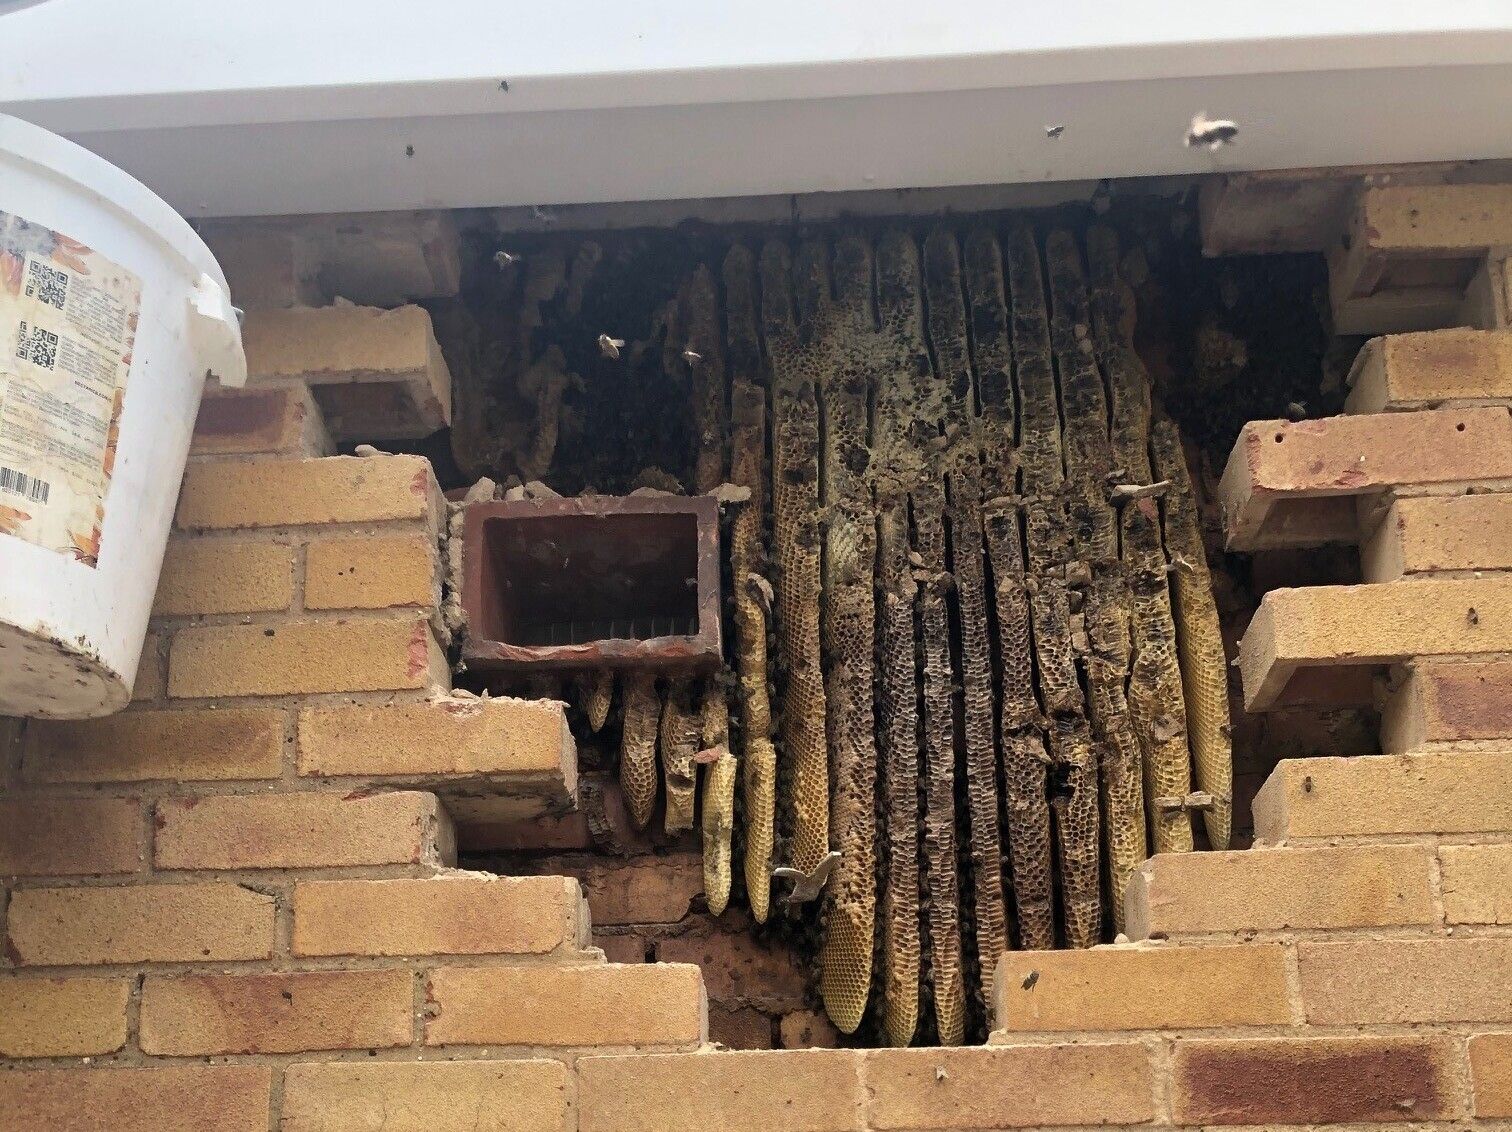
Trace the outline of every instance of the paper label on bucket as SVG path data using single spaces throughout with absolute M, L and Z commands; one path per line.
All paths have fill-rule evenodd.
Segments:
M 106 495 L 114 465 L 119 422 L 138 321 L 141 286 L 137 276 L 67 236 L 0 211 L 0 532 L 66 555 L 91 567 L 97 564 Z

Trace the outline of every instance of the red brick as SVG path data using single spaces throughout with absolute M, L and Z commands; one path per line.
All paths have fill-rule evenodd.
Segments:
M 266 1066 L 223 1065 L 141 1069 L 46 1069 L 0 1072 L 0 1109 L 12 1129 L 42 1132 L 182 1132 L 268 1132 L 271 1070 Z
M 1402 753 L 1438 744 L 1476 742 L 1512 737 L 1512 660 L 1437 661 L 1424 659 L 1412 664 L 1402 684 L 1389 696 L 1382 710 L 1380 732 L 1382 753 Z
M 708 1040 L 733 1050 L 761 1050 L 774 1048 L 774 1021 L 772 1017 L 754 1008 L 748 1007 L 727 1008 L 712 1002 L 709 1007 L 708 1024 Z
M 165 977 L 147 976 L 141 994 L 140 1043 L 145 1054 L 192 1055 L 301 1052 L 311 1050 L 383 1048 L 410 1044 L 413 1028 L 413 977 L 409 970 L 386 970 Z
M 299 382 L 286 385 L 244 389 L 207 388 L 197 417 L 190 452 L 196 455 L 274 455 L 286 457 L 317 457 L 329 455 L 333 449 L 320 412 L 306 386 Z
M 1456 1115 L 1453 1048 L 1447 1039 L 1350 1037 L 1340 1038 L 1177 1042 L 1173 1058 L 1173 1118 L 1176 1124 L 1256 1126 L 1435 1120 Z
M 59 798 L 44 796 L 14 796 L 0 800 L 0 875 L 49 876 L 132 873 L 145 861 L 145 824 L 141 802 L 137 799 Z
M 648 856 L 608 861 L 549 860 L 539 864 L 544 871 L 564 872 L 578 877 L 583 884 L 596 926 L 678 923 L 687 915 L 693 900 L 703 891 L 702 859 L 693 853 L 663 856 Z
M 805 1005 L 806 975 L 804 965 L 794 950 L 778 943 L 769 944 L 756 940 L 748 930 L 723 929 L 717 923 L 710 931 L 659 940 L 656 946 L 656 960 L 666 963 L 690 963 L 700 967 L 709 999 L 726 1007 L 753 1006 L 764 1011 L 775 1013 L 798 1009 Z

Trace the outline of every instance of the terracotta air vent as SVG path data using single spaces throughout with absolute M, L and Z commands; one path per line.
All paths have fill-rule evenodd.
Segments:
M 684 671 L 717 667 L 721 655 L 717 502 L 711 497 L 586 497 L 540 501 L 488 501 L 471 504 L 464 513 L 463 603 L 468 625 L 462 655 L 470 668 L 519 671 L 646 667 Z

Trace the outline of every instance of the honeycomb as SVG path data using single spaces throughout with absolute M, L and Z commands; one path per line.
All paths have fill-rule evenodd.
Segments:
M 829 351 L 822 340 L 800 339 L 792 294 L 793 268 L 790 250 L 778 240 L 765 244 L 760 261 L 762 327 L 772 374 L 773 438 L 773 539 L 778 568 L 775 581 L 777 638 L 781 664 L 786 674 L 779 729 L 784 758 L 790 762 L 792 822 L 792 857 L 789 866 L 809 875 L 829 852 L 829 801 L 826 735 L 826 708 L 820 646 L 819 420 L 817 390 Z
M 692 688 L 687 680 L 673 680 L 662 705 L 658 741 L 665 795 L 664 829 L 670 836 L 691 829 L 694 823 L 696 788 L 696 758 L 699 748 L 701 728 L 699 713 L 694 709 Z
M 767 667 L 767 628 L 765 612 L 752 583 L 762 562 L 765 488 L 766 402 L 759 381 L 761 364 L 753 257 L 744 245 L 735 245 L 727 255 L 723 267 L 726 308 L 727 356 L 731 379 L 731 481 L 751 492 L 749 500 L 737 510 L 731 529 L 730 549 L 735 631 L 734 658 L 740 686 L 739 707 L 742 740 L 741 767 L 745 847 L 743 869 L 749 903 L 756 922 L 765 922 L 769 909 L 776 789 L 776 755 L 772 744 Z
M 883 731 L 882 762 L 885 861 L 882 912 L 882 1027 L 887 1042 L 894 1046 L 908 1046 L 917 1031 L 921 1008 L 922 949 L 919 850 L 919 758 L 915 620 L 916 584 L 910 560 L 907 490 L 912 479 L 907 434 L 911 416 L 906 398 L 910 372 L 920 364 L 916 344 L 922 333 L 917 247 L 906 234 L 890 230 L 877 240 L 876 283 L 880 329 L 873 465 L 878 507 L 878 570 L 881 630 L 879 704 Z
M 1200 522 L 1180 438 L 1174 423 L 1162 414 L 1152 424 L 1152 445 L 1156 474 L 1171 483 L 1163 508 L 1165 544 L 1171 559 L 1179 659 L 1198 790 L 1212 795 L 1213 803 L 1201 813 L 1212 848 L 1224 850 L 1230 844 L 1232 817 L 1232 757 L 1226 660 L 1212 584 L 1201 535 Z
M 854 1032 L 862 1020 L 871 983 L 876 907 L 875 871 L 877 752 L 872 700 L 874 677 L 874 573 L 876 534 L 871 486 L 866 476 L 869 464 L 871 371 L 868 364 L 874 336 L 871 249 L 860 237 L 844 237 L 835 246 L 832 301 L 822 250 L 805 244 L 798 290 L 799 315 L 806 335 L 826 334 L 835 353 L 822 383 L 824 493 L 823 626 L 830 775 L 833 786 L 830 817 L 834 846 L 841 854 L 827 888 L 826 931 L 820 954 L 820 988 L 828 1015 L 842 1033 Z
M 715 492 L 726 478 L 750 495 L 727 512 L 732 680 L 670 676 L 661 697 L 651 676 L 624 676 L 621 781 L 633 820 L 648 823 L 662 778 L 668 832 L 689 831 L 699 816 L 708 906 L 717 915 L 730 903 L 737 848 L 754 921 L 770 919 L 773 864 L 810 876 L 785 910 L 817 944 L 816 986 L 837 1029 L 905 1046 L 925 1036 L 949 1044 L 977 1037 L 984 992 L 1005 949 L 1091 946 L 1123 927 L 1122 891 L 1148 852 L 1192 849 L 1191 811 L 1200 806 L 1213 845 L 1228 844 L 1232 794 L 1225 663 L 1192 484 L 1176 427 L 1155 409 L 1149 376 L 1133 347 L 1133 308 L 1112 230 L 978 224 L 966 230 L 809 231 L 800 241 L 731 246 L 718 270 L 693 267 L 652 315 L 653 333 L 626 349 L 687 395 L 691 429 L 679 435 L 694 491 Z M 578 678 L 573 692 L 595 730 L 607 719 L 613 680 L 591 673 Z M 580 270 L 549 292 L 570 305 Z
M 992 661 L 985 578 L 981 455 L 974 435 L 972 361 L 970 354 L 959 250 L 953 234 L 937 228 L 925 241 L 924 274 L 930 338 L 934 345 L 938 382 L 942 388 L 940 425 L 946 438 L 945 461 L 952 575 L 959 632 L 969 850 L 979 985 L 987 985 L 998 959 L 1007 946 L 999 835 Z
M 657 784 L 656 753 L 661 707 L 653 674 L 633 670 L 625 676 L 622 689 L 623 721 L 619 776 L 628 813 L 636 827 L 643 828 L 649 823 L 655 805 Z

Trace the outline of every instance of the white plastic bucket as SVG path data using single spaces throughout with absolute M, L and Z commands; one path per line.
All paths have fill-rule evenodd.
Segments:
M 74 144 L 16 119 L 0 115 L 0 714 L 73 719 L 103 715 L 123 708 L 130 698 L 206 375 L 233 387 L 246 381 L 239 328 L 222 273 L 205 245 L 182 218 L 138 181 Z

